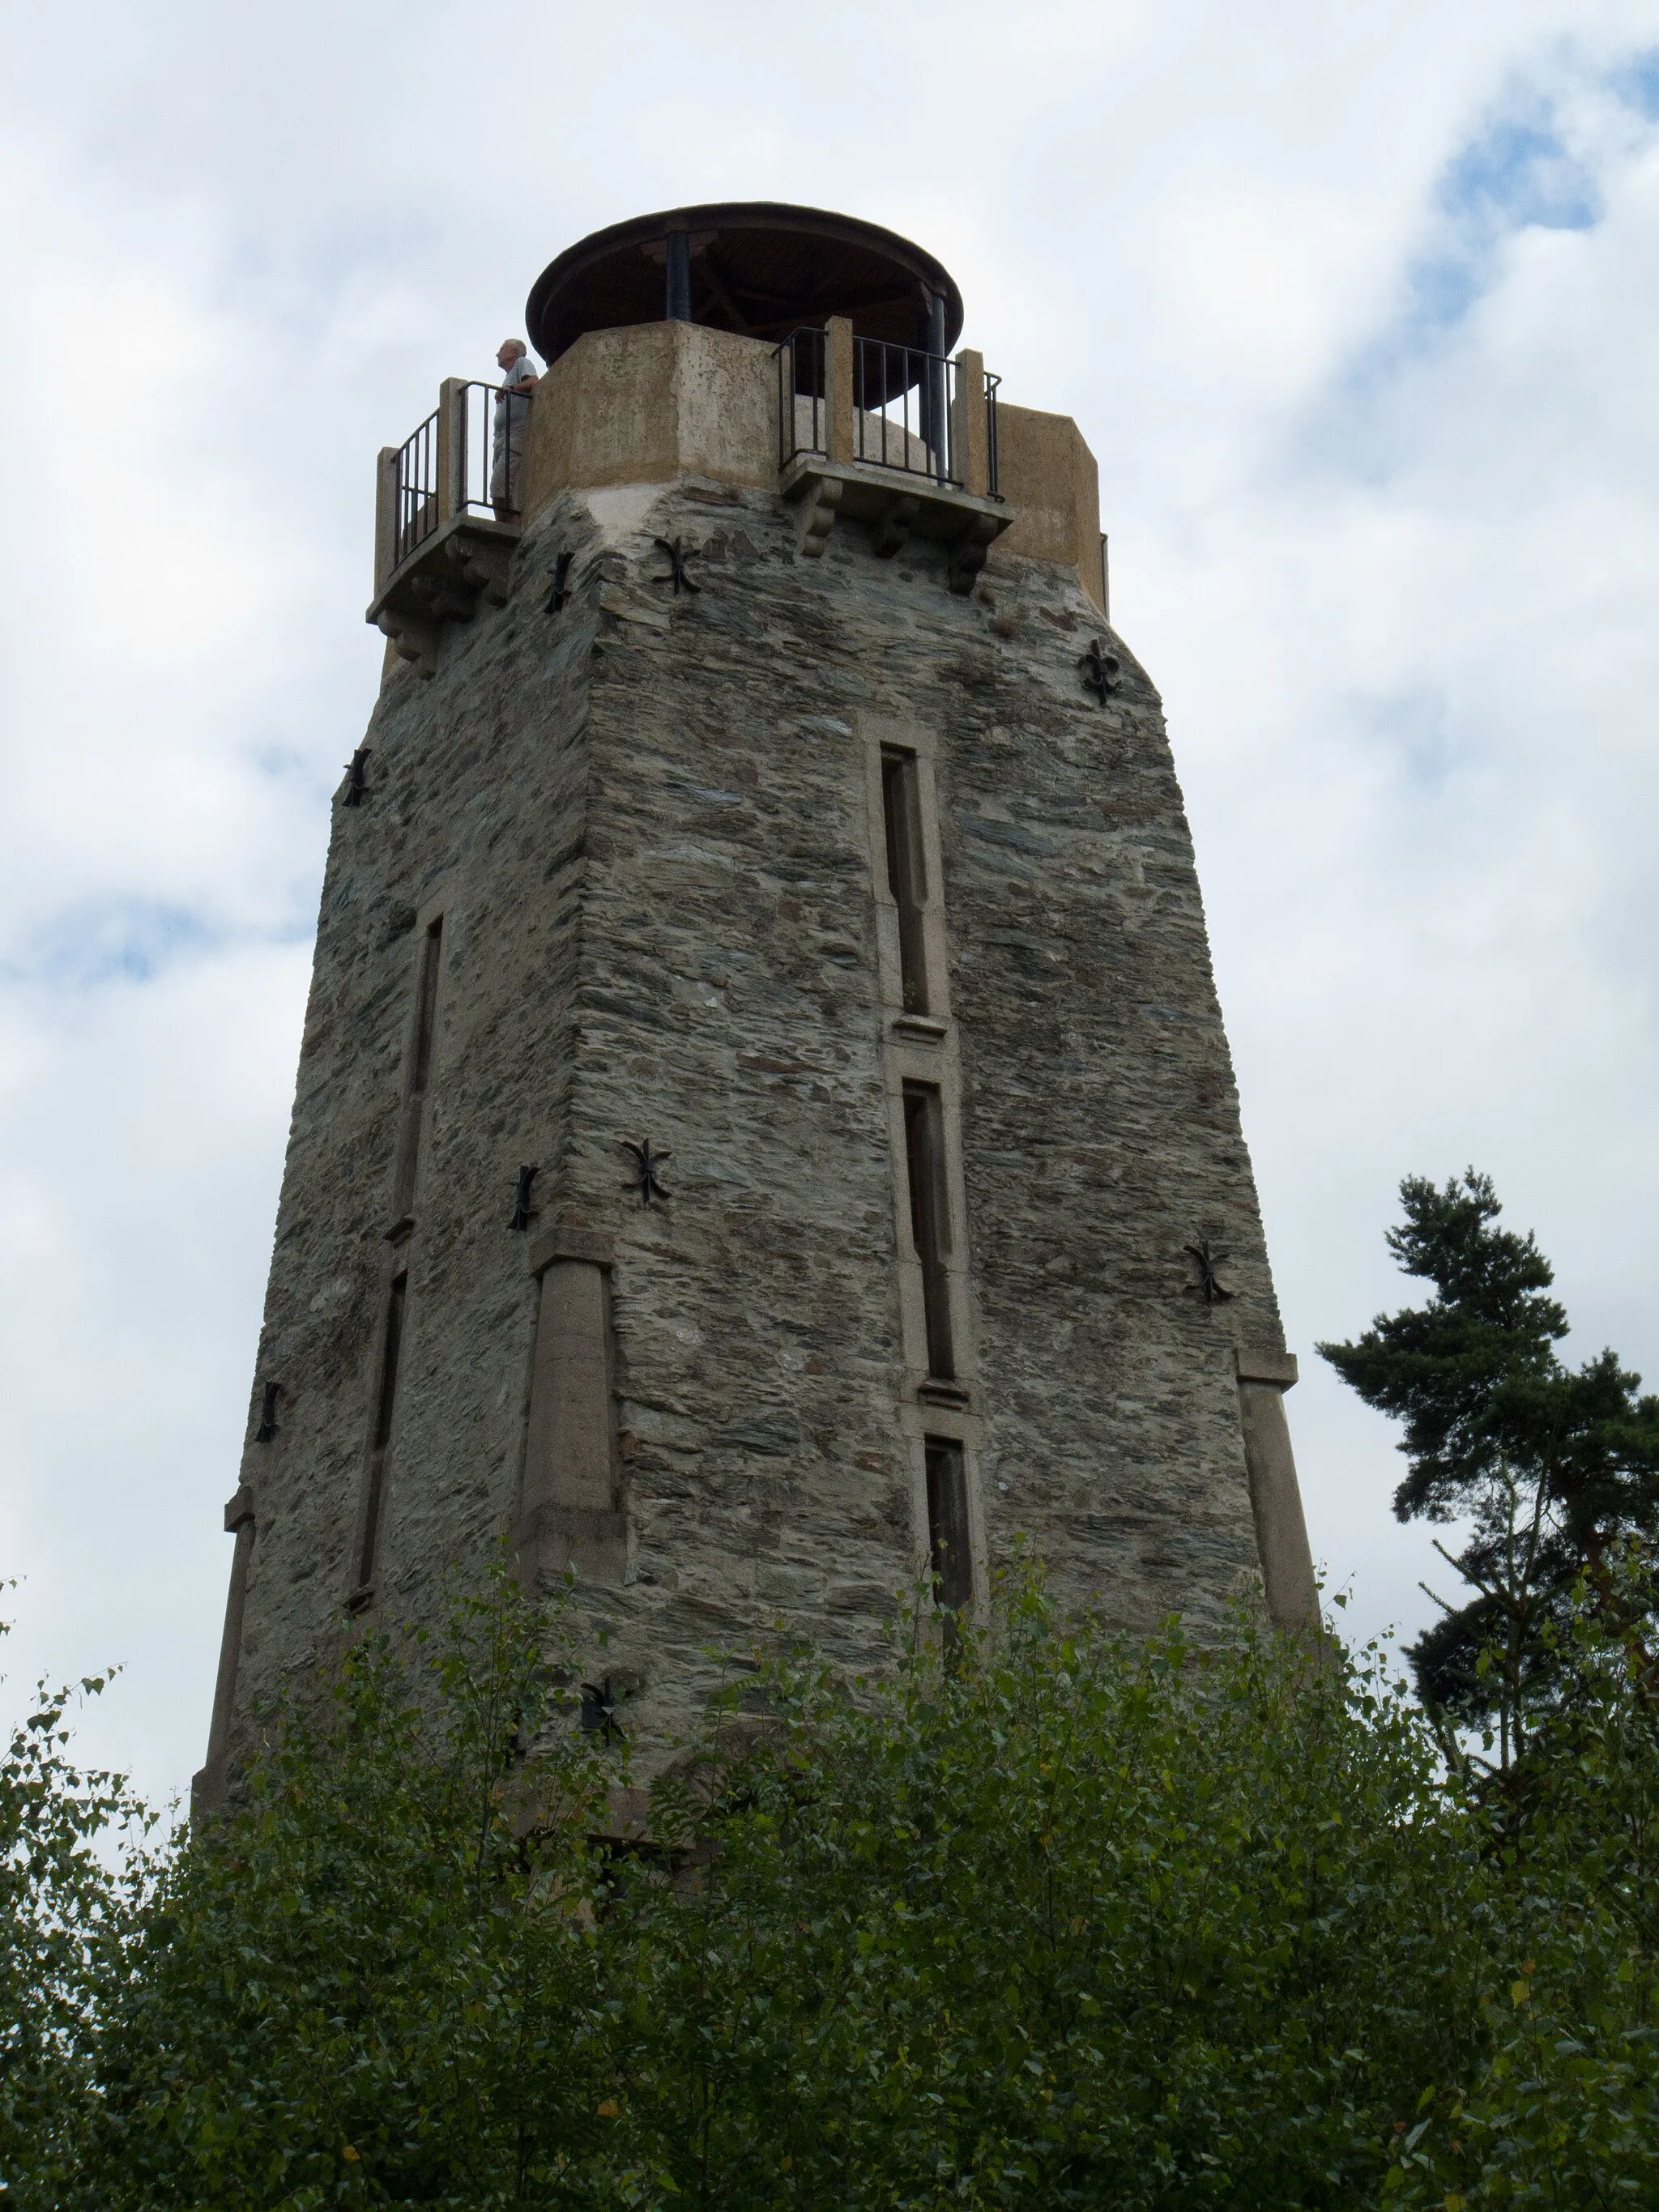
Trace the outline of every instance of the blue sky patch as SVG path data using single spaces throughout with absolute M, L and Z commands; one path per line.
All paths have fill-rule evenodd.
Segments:
M 1659 120 L 1659 48 L 1646 50 L 1612 73 L 1610 82 L 1617 94 L 1648 119 Z
M 1534 225 L 1551 228 L 1588 228 L 1602 212 L 1595 180 L 1551 128 L 1508 117 L 1498 120 L 1455 158 L 1443 175 L 1437 197 L 1442 208 L 1455 218 L 1470 217 L 1493 228 L 1505 231 Z
M 1509 241 L 1526 230 L 1588 231 L 1604 217 L 1604 195 L 1592 164 L 1570 144 L 1562 96 L 1534 82 L 1514 84 L 1445 162 L 1433 186 L 1424 233 L 1402 271 L 1393 313 L 1337 374 L 1310 428 L 1311 443 L 1342 458 L 1346 471 L 1379 482 L 1389 472 L 1392 436 L 1377 400 L 1416 362 L 1433 353 L 1499 280 Z M 1640 52 L 1600 81 L 1632 107 L 1659 121 L 1659 50 Z
M 67 911 L 41 930 L 24 954 L 6 963 L 9 979 L 82 990 L 111 982 L 145 982 L 183 956 L 211 949 L 223 941 L 225 933 L 188 908 L 155 902 L 125 898 Z
M 1449 702 L 1439 687 L 1420 685 L 1389 695 L 1376 696 L 1357 702 L 1357 727 L 1364 731 L 1374 743 L 1392 757 L 1397 771 L 1411 788 L 1421 794 L 1437 795 L 1444 791 L 1459 763 L 1451 730 Z
M 1593 227 L 1604 211 L 1597 180 L 1556 132 L 1551 104 L 1531 96 L 1495 117 L 1446 164 L 1435 193 L 1439 236 L 1407 270 L 1408 303 L 1395 333 L 1395 350 L 1411 350 L 1410 341 L 1460 321 L 1494 282 L 1503 244 L 1518 231 L 1532 228 L 1581 230 Z

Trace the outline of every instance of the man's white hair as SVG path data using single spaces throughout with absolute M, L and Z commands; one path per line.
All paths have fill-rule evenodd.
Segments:
M 514 349 L 516 357 L 523 357 L 528 355 L 529 349 L 526 342 L 517 337 L 510 337 L 501 343 L 501 347 L 497 350 L 501 350 L 510 348 Z

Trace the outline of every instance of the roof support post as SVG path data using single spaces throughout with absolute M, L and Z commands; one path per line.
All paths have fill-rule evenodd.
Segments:
M 682 228 L 668 231 L 665 241 L 665 319 L 690 322 L 692 319 L 690 301 L 690 245 L 689 231 Z
M 920 426 L 922 440 L 933 455 L 933 472 L 943 484 L 960 474 L 959 464 L 954 466 L 949 449 L 951 428 L 946 401 L 947 376 L 945 363 L 946 337 L 946 303 L 942 294 L 930 290 L 924 295 L 926 305 L 922 325 L 923 347 L 929 358 L 924 362 L 920 395 Z

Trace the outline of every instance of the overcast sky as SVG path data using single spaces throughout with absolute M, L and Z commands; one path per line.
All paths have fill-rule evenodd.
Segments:
M 541 266 L 592 228 L 677 202 L 776 197 L 849 210 L 918 239 L 949 265 L 1009 399 L 1075 415 L 1099 459 L 1117 624 L 1162 686 L 1196 838 L 1222 994 L 1299 1386 L 1289 1401 L 1316 1550 L 1363 1628 L 1421 1624 L 1427 1536 L 1392 1522 L 1393 1439 L 1311 1353 L 1402 1297 L 1382 1243 L 1401 1176 L 1481 1164 L 1555 1261 L 1580 1358 L 1610 1341 L 1659 1384 L 1659 1060 L 1654 955 L 1659 665 L 1659 0 L 1089 0 L 1089 4 L 441 6 L 424 1 L 5 5 L 0 69 L 0 420 L 6 441 L 0 720 L 0 1571 L 15 1575 L 8 1700 L 35 1674 L 126 1665 L 84 1740 L 160 1799 L 185 1786 L 203 1751 L 231 1544 L 220 1530 L 245 1424 L 332 793 L 376 691 L 381 641 L 368 627 L 374 453 L 425 414 L 444 374 L 484 374 Z

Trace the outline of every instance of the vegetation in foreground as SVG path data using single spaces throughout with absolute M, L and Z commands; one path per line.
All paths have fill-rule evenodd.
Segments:
M 1422 1698 L 1451 1728 L 1486 1737 L 1480 1754 L 1497 1774 L 1525 1762 L 1534 1723 L 1546 1723 L 1555 1707 L 1571 1644 L 1566 1632 L 1585 1581 L 1611 1602 L 1608 1555 L 1627 1540 L 1659 1541 L 1659 1402 L 1609 1348 L 1571 1370 L 1556 1351 L 1569 1328 L 1565 1308 L 1550 1294 L 1554 1272 L 1534 1238 L 1498 1226 L 1502 1209 L 1490 1178 L 1471 1169 L 1439 1188 L 1424 1177 L 1407 1177 L 1400 1188 L 1405 1221 L 1386 1240 L 1402 1272 L 1434 1285 L 1427 1304 L 1379 1317 L 1358 1340 L 1317 1347 L 1368 1404 L 1400 1421 L 1408 1470 L 1393 1501 L 1398 1519 L 1461 1525 L 1461 1549 L 1436 1547 L 1468 1589 L 1462 1603 L 1437 1598 L 1441 1617 L 1408 1650 Z
M 1261 2207 L 1571 2205 L 1653 2202 L 1659 2183 L 1654 1681 L 1645 1649 L 1585 1589 L 1569 1623 L 1569 1685 L 1526 1790 L 1492 1800 L 1441 1765 L 1433 1731 L 1375 1667 L 1274 1643 L 1244 1620 L 1218 1649 L 1194 1651 L 1172 1627 L 1148 1644 L 1060 1624 L 1032 1577 L 1006 1589 L 994 1638 L 964 1640 L 948 1669 L 918 1627 L 890 1680 L 850 1690 L 808 1660 L 770 1673 L 774 1715 L 757 1741 L 712 1733 L 693 1786 L 660 1793 L 654 1856 L 591 1847 L 619 1753 L 571 1729 L 544 1664 L 556 1629 L 501 1578 L 430 1641 L 389 1632 L 347 1650 L 319 1700 L 276 1717 L 240 1811 L 110 1877 L 83 1844 L 101 1800 L 15 1747 L 5 1776 L 9 1878 L 2 2170 L 18 2206 L 271 2212 L 330 2206 Z M 1654 1595 L 1638 1562 L 1612 1563 L 1626 1621 Z
M 155 1848 L 118 1782 L 70 1764 L 64 1698 L 42 1698 L 0 1766 L 6 1971 L 0 1989 L 0 2177 L 27 2212 L 310 2212 L 325 2206 L 530 2208 L 1237 2208 L 1603 2206 L 1659 2202 L 1659 1680 L 1650 1647 L 1659 1585 L 1644 1530 L 1647 1406 L 1620 1374 L 1628 1413 L 1607 1512 L 1578 1515 L 1555 1462 L 1496 1425 L 1467 1464 L 1501 1486 L 1525 1469 L 1538 1530 L 1526 1608 L 1500 1603 L 1449 1676 L 1457 1694 L 1424 1710 L 1389 1682 L 1377 1655 L 1273 1639 L 1245 1612 L 1212 1648 L 1194 1649 L 1176 1625 L 1138 1641 L 1057 1617 L 1034 1570 L 1008 1578 L 988 1633 L 941 1643 L 925 1608 L 900 1623 L 888 1677 L 848 1684 L 806 1653 L 769 1665 L 656 1796 L 651 1852 L 595 1845 L 627 1749 L 574 1727 L 556 1607 L 538 1609 L 504 1572 L 454 1601 L 441 1634 L 387 1628 L 356 1643 L 268 1725 L 234 1813 Z M 1445 1352 L 1460 1283 L 1437 1274 L 1427 1358 L 1449 1357 L 1465 1438 L 1513 1378 L 1500 1341 Z M 1493 1224 L 1479 1185 L 1429 1196 L 1474 1206 L 1476 1245 Z

